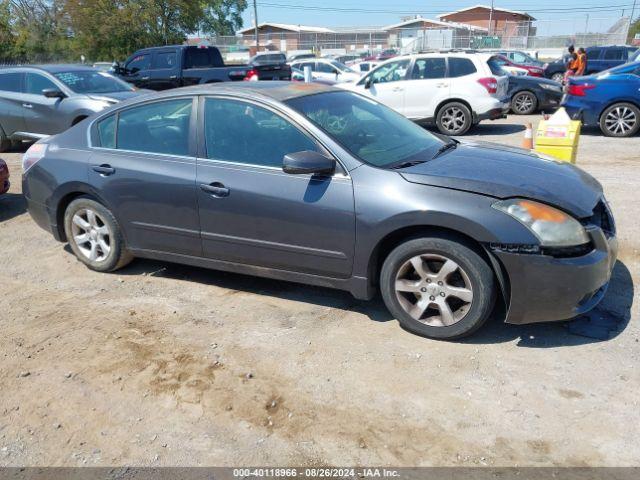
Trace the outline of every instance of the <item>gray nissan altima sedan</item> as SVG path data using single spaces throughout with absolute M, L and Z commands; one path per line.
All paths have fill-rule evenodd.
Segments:
M 604 296 L 617 255 L 614 220 L 599 183 L 577 167 L 523 150 L 486 143 L 462 142 L 433 135 L 378 102 L 353 93 L 322 85 L 275 82 L 250 82 L 182 88 L 124 102 L 98 114 L 62 134 L 37 142 L 23 155 L 23 189 L 32 218 L 58 240 L 68 242 L 78 259 L 92 269 L 105 272 L 121 268 L 136 256 L 348 290 L 357 298 L 370 300 L 378 289 L 391 312 L 407 330 L 432 338 L 453 339 L 475 332 L 501 302 L 506 322 L 517 324 L 569 319 L 594 307 Z

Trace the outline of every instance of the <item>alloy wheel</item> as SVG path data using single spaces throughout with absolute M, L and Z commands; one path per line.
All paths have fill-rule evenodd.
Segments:
M 561 83 L 564 81 L 564 74 L 560 73 L 556 73 L 552 75 L 551 79 L 556 82 Z
M 457 262 L 444 256 L 436 254 L 421 254 L 413 257 L 406 261 L 398 270 L 395 281 L 395 290 L 396 296 L 402 308 L 415 320 L 427 325 L 439 327 L 452 325 L 463 319 L 469 311 L 473 302 L 473 291 L 469 277 Z
M 441 124 L 448 132 L 452 133 L 456 133 L 462 130 L 466 123 L 466 116 L 464 111 L 459 108 L 455 106 L 451 106 L 446 108 L 442 115 L 441 120 Z
M 635 128 L 638 119 L 635 112 L 627 106 L 619 106 L 608 112 L 605 118 L 605 128 L 614 135 L 623 136 Z
M 97 212 L 89 208 L 85 208 L 77 211 L 73 216 L 71 224 L 73 241 L 84 256 L 92 262 L 99 262 L 103 261 L 108 257 L 111 250 L 111 243 L 112 233 L 107 225 Z
M 516 96 L 513 100 L 512 106 L 515 111 L 521 114 L 525 114 L 531 112 L 532 107 L 533 109 L 534 101 L 530 94 L 521 94 Z

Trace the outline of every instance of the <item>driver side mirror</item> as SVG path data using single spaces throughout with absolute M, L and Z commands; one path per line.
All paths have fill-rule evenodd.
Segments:
M 52 89 L 46 89 L 42 90 L 42 95 L 43 95 L 47 98 L 57 98 L 61 99 L 66 98 L 66 94 L 64 94 L 61 90 L 50 88 Z
M 285 173 L 292 174 L 303 174 L 330 175 L 334 173 L 336 168 L 336 161 L 318 152 L 307 150 L 288 154 L 283 157 L 283 164 L 282 168 Z
M 364 88 L 366 89 L 370 89 L 373 83 L 373 75 L 371 75 L 367 77 L 364 84 Z

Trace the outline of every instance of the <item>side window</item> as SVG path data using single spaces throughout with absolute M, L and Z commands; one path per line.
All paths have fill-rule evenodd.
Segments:
M 446 73 L 446 62 L 445 58 L 422 58 L 416 60 L 412 72 L 411 79 L 437 79 L 444 78 Z
M 22 73 L 0 73 L 0 91 L 15 92 L 21 92 L 21 83 Z
M 300 151 L 316 151 L 317 147 L 314 141 L 285 119 L 266 109 L 240 101 L 208 98 L 205 102 L 204 123 L 207 158 L 260 166 L 281 167 L 284 155 Z
M 121 149 L 134 151 L 189 156 L 189 126 L 192 108 L 192 100 L 189 98 L 157 102 L 132 108 L 122 111 L 119 115 L 117 130 L 117 149 Z
M 303 62 L 305 63 L 298 64 L 298 68 L 303 71 L 304 71 L 304 68 L 308 66 L 309 67 L 311 68 L 311 71 L 315 71 L 315 62 Z
M 101 120 L 97 125 L 99 141 L 101 147 L 106 148 L 116 148 L 116 115 L 111 115 L 105 119 Z
M 331 65 L 326 63 L 318 62 L 317 67 L 317 71 L 323 73 L 335 74 L 338 73 L 336 69 L 336 68 Z
M 527 61 L 527 57 L 523 54 L 519 52 L 512 52 L 512 56 L 511 54 L 510 59 L 516 63 L 520 63 L 520 64 L 528 62 Z
M 126 64 L 125 68 L 133 73 L 138 71 L 149 70 L 151 63 L 151 55 L 149 54 L 136 55 L 131 61 Z
M 175 69 L 177 62 L 177 56 L 175 51 L 168 51 L 164 52 L 158 52 L 155 57 L 154 69 Z
M 624 52 L 623 49 L 606 49 L 604 55 L 604 60 L 623 60 L 624 56 Z
M 25 73 L 25 93 L 31 94 L 42 95 L 42 91 L 46 89 L 60 89 L 52 81 L 40 74 L 32 73 Z
M 372 83 L 385 83 L 404 80 L 409 66 L 409 59 L 404 59 L 406 60 L 394 61 L 383 65 L 371 73 L 372 79 Z
M 601 48 L 592 48 L 586 50 L 588 60 L 598 60 L 600 57 L 602 50 Z
M 460 77 L 472 74 L 477 72 L 476 68 L 471 59 L 465 58 L 449 57 L 449 77 L 454 78 Z

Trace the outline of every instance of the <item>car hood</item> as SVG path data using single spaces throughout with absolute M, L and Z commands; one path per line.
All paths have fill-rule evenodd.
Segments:
M 152 92 L 149 90 L 140 89 L 133 91 L 129 91 L 106 93 L 90 93 L 86 95 L 93 100 L 106 101 L 112 103 L 126 100 L 133 97 L 146 94 Z
M 550 157 L 518 148 L 477 141 L 463 141 L 456 148 L 449 150 L 435 159 L 400 170 L 399 173 L 409 182 L 468 191 L 498 198 L 524 197 L 553 205 L 572 214 L 578 218 L 591 216 L 593 209 L 602 196 L 602 188 L 598 181 L 585 172 L 569 163 L 554 160 Z

